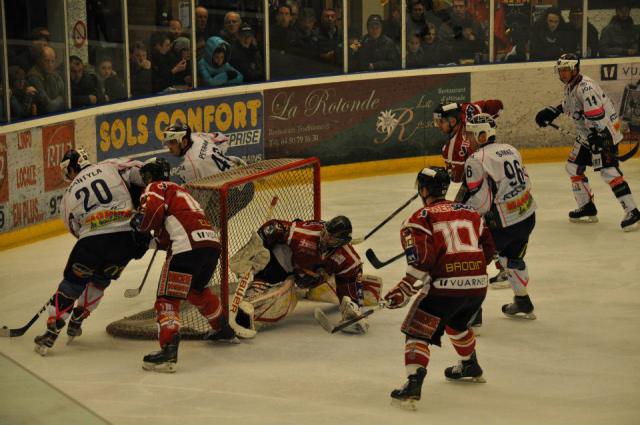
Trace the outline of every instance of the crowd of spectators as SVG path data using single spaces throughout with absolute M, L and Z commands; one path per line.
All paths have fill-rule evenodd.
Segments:
M 323 6 L 330 3 L 301 0 L 271 0 L 267 11 L 262 11 L 262 1 L 235 1 L 200 0 L 195 10 L 195 41 L 196 58 L 192 58 L 191 31 L 185 30 L 180 19 L 169 16 L 150 33 L 130 37 L 129 76 L 131 96 L 136 97 L 194 87 L 193 74 L 197 73 L 199 87 L 212 87 L 265 81 L 264 34 L 264 14 L 270 14 L 269 47 L 272 80 L 342 73 L 345 52 L 349 59 L 349 71 L 358 72 L 401 69 L 402 14 L 400 1 L 390 0 L 384 8 L 384 13 L 366 16 L 365 28 L 354 27 L 350 30 L 347 46 L 343 45 L 341 10 Z M 576 53 L 582 57 L 634 56 L 638 54 L 640 34 L 627 5 L 615 5 L 615 13 L 607 24 L 601 18 L 597 24 L 600 32 L 590 20 L 586 20 L 580 7 L 562 10 L 552 6 L 531 5 L 527 2 L 497 1 L 494 16 L 495 61 L 553 60 L 565 53 Z M 489 62 L 489 0 L 408 0 L 406 18 L 406 68 L 416 68 Z M 67 107 L 67 90 L 65 82 L 65 63 L 60 46 L 51 44 L 51 34 L 46 27 L 36 27 L 30 32 L 29 45 L 8 50 L 8 87 L 11 114 L 14 119 L 64 111 Z M 124 65 L 107 49 L 83 58 L 74 54 L 67 59 L 72 108 L 76 108 L 123 100 L 128 98 Z M 582 52 L 582 31 L 586 21 L 587 50 Z

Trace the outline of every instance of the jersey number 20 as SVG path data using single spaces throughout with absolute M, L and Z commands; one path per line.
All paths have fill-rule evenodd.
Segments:
M 108 204 L 113 200 L 113 196 L 109 189 L 109 188 L 105 181 L 101 179 L 98 179 L 91 182 L 90 186 L 95 197 L 96 197 L 100 204 Z M 91 194 L 87 187 L 82 187 L 75 192 L 75 198 L 79 200 L 82 198 L 85 211 L 87 212 L 91 210 L 97 206 L 97 203 L 89 205 Z

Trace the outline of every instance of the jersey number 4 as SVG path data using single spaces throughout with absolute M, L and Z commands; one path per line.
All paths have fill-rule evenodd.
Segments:
M 109 188 L 105 181 L 101 179 L 93 180 L 90 185 L 93 193 L 99 202 L 89 205 L 91 194 L 88 187 L 82 187 L 76 191 L 75 198 L 79 200 L 82 199 L 84 208 L 87 213 L 98 205 L 98 203 L 103 204 L 108 204 L 113 200 L 113 196 L 109 189 Z

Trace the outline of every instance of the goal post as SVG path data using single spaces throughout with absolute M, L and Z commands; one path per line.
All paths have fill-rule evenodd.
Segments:
M 318 157 L 304 159 L 271 159 L 235 168 L 223 173 L 217 174 L 191 182 L 185 185 L 189 192 L 200 204 L 210 222 L 220 231 L 221 252 L 218 265 L 209 286 L 221 297 L 223 313 L 228 317 L 229 311 L 229 295 L 234 290 L 235 278 L 229 270 L 229 258 L 248 241 L 251 234 L 263 224 L 265 214 L 275 196 L 279 197 L 273 212 L 273 218 L 288 220 L 300 219 L 307 220 L 321 220 L 320 189 L 320 163 Z M 143 339 L 153 339 L 157 337 L 154 309 L 149 309 L 107 325 L 107 332 L 113 336 Z M 208 323 L 187 301 L 181 304 L 181 333 L 184 338 L 200 339 L 209 329 Z

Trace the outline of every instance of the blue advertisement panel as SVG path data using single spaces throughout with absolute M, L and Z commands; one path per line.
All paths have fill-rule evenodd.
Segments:
M 230 138 L 228 154 L 241 157 L 248 162 L 255 162 L 264 158 L 263 128 L 263 98 L 260 92 L 247 94 L 163 105 L 100 115 L 96 117 L 97 157 L 99 161 L 110 158 L 125 157 L 142 160 L 154 156 L 161 156 L 169 159 L 167 149 L 162 146 L 162 131 L 170 124 L 179 120 L 188 123 L 193 132 L 222 132 Z M 175 165 L 175 159 L 171 159 L 171 164 Z

